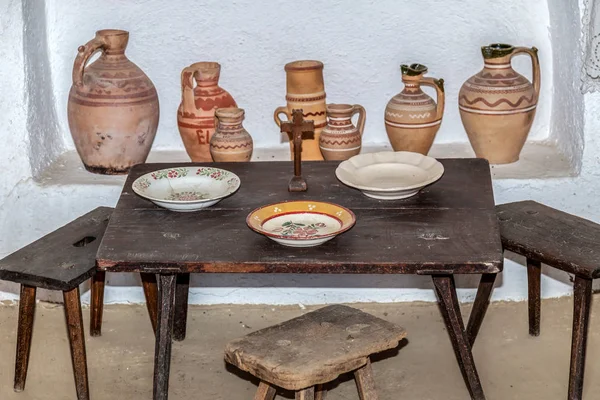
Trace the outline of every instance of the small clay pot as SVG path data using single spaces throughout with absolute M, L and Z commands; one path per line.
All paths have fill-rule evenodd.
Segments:
M 253 142 L 252 138 L 242 125 L 244 119 L 245 111 L 240 108 L 230 107 L 232 108 L 220 108 L 215 111 L 216 128 L 210 142 L 210 153 L 214 162 L 249 161 L 253 151 Z
M 319 145 L 322 153 L 325 160 L 346 160 L 351 157 L 360 153 L 363 133 L 366 117 L 366 111 L 361 105 L 339 104 L 329 104 L 327 107 L 327 124 L 321 133 L 319 141 Z M 351 118 L 355 113 L 359 114 L 357 126 L 353 125 Z

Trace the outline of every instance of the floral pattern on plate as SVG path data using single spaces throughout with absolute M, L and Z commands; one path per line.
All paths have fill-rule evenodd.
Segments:
M 207 167 L 201 167 L 197 169 L 196 175 L 205 176 L 207 176 L 213 179 L 220 181 L 230 177 L 232 175 L 227 171 L 225 171 L 217 168 Z
M 195 191 L 184 191 L 182 192 L 177 192 L 172 194 L 165 199 L 168 200 L 189 201 L 198 200 L 204 200 L 210 197 L 208 193 L 197 192 Z
M 157 180 L 165 178 L 176 178 L 183 177 L 187 176 L 188 172 L 189 171 L 185 168 L 175 168 L 171 169 L 167 169 L 161 170 L 151 173 L 152 178 L 154 178 L 154 180 Z
M 271 231 L 276 232 L 284 236 L 291 238 L 307 238 L 313 236 L 319 235 L 319 230 L 327 227 L 326 223 L 313 223 L 308 225 L 291 221 L 283 223 L 281 227 L 276 228 Z

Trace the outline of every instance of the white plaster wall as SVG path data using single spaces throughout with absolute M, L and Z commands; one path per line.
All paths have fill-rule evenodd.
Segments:
M 51 85 L 42 91 L 46 102 L 55 97 L 57 122 L 67 144 L 71 146 L 65 114 L 71 67 L 77 46 L 91 37 L 97 28 L 118 27 L 134 31 L 129 54 L 152 77 L 159 90 L 163 112 L 157 146 L 163 148 L 180 148 L 174 114 L 179 98 L 178 77 L 180 67 L 201 59 L 218 59 L 224 64 L 223 83 L 243 105 L 250 104 L 247 127 L 262 145 L 269 146 L 278 135 L 271 121 L 271 110 L 283 101 L 284 84 L 283 63 L 295 58 L 319 58 L 326 62 L 327 89 L 331 101 L 362 102 L 372 113 L 368 133 L 374 142 L 386 140 L 379 116 L 386 102 L 400 87 L 398 63 L 419 61 L 430 65 L 432 74 L 448 80 L 448 113 L 439 136 L 442 141 L 466 140 L 455 108 L 456 95 L 461 83 L 481 66 L 478 45 L 498 40 L 540 47 L 546 101 L 541 104 L 533 137 L 541 140 L 549 135 L 549 111 L 556 112 L 575 133 L 581 128 L 580 119 L 583 109 L 578 102 L 578 64 L 570 68 L 556 58 L 567 54 L 572 63 L 578 63 L 578 4 L 560 0 L 536 1 L 421 1 L 418 9 L 406 4 L 389 18 L 385 11 L 399 7 L 396 2 L 312 2 L 313 8 L 301 11 L 308 15 L 319 8 L 322 22 L 310 40 L 298 40 L 314 30 L 300 24 L 287 30 L 282 23 L 299 13 L 298 6 L 281 2 L 272 8 L 265 1 L 256 13 L 257 4 L 243 1 L 225 7 L 222 2 L 204 2 L 194 8 L 182 6 L 184 2 L 132 1 L 126 3 L 114 1 L 85 2 L 48 0 L 46 8 Z M 98 205 L 114 205 L 121 189 L 116 185 L 80 184 L 41 185 L 32 180 L 28 127 L 33 107 L 48 107 L 31 101 L 25 94 L 29 78 L 40 72 L 24 66 L 27 60 L 35 62 L 42 48 L 26 45 L 23 32 L 41 25 L 26 23 L 27 15 L 43 2 L 22 1 L 6 0 L 0 15 L 0 43 L 0 161 L 4 176 L 0 181 L 0 258 Z M 281 304 L 338 302 L 435 300 L 427 277 L 387 276 L 341 276 L 211 275 L 194 276 L 190 303 L 264 303 Z M 585 143 L 580 176 L 573 178 L 494 181 L 497 203 L 530 198 L 600 222 L 597 198 L 600 187 L 600 140 L 596 134 L 600 127 L 600 95 L 585 95 Z M 509 260 L 494 293 L 494 299 L 517 300 L 526 297 L 525 269 Z M 143 302 L 143 294 L 134 275 L 108 274 L 107 302 Z M 561 273 L 543 277 L 543 296 L 550 297 L 571 293 L 568 277 Z M 471 300 L 474 295 L 475 279 L 459 280 L 461 300 Z M 234 33 L 228 36 L 224 30 L 208 35 L 203 27 L 225 19 Z M 0 284 L 0 300 L 15 298 L 16 285 Z M 561 96 L 554 104 L 550 99 L 558 94 L 568 94 L 572 108 L 560 115 L 558 108 L 565 101 Z M 257 15 L 249 20 L 234 20 L 231 9 L 237 8 L 243 16 Z M 334 10 L 341 10 L 341 24 L 327 25 L 335 16 Z M 529 67 L 525 58 L 517 68 L 523 72 Z M 562 53 L 552 55 L 549 40 Z M 559 68 L 561 82 L 557 82 L 552 71 Z M 582 147 L 575 136 L 573 154 Z M 363 21 L 377 21 L 367 27 Z
M 132 32 L 127 55 L 150 76 L 158 90 L 161 106 L 161 119 L 154 149 L 182 149 L 176 125 L 176 112 L 180 99 L 180 70 L 191 63 L 204 60 L 215 60 L 222 64 L 221 86 L 230 91 L 240 106 L 247 109 L 245 126 L 254 138 L 255 146 L 266 147 L 279 145 L 280 136 L 272 118 L 274 108 L 284 104 L 285 82 L 284 63 L 298 59 L 317 59 L 323 61 L 328 102 L 361 103 L 368 114 L 364 139 L 368 143 L 387 142 L 383 121 L 383 111 L 388 100 L 402 89 L 399 64 L 418 62 L 429 66 L 431 76 L 445 79 L 447 91 L 446 113 L 437 139 L 438 143 L 468 141 L 458 114 L 457 97 L 462 82 L 482 68 L 481 45 L 497 42 L 539 47 L 543 84 L 540 105 L 529 139 L 540 140 L 549 137 L 553 69 L 551 44 L 548 30 L 550 21 L 547 0 L 498 0 L 493 2 L 476 0 L 423 0 L 414 2 L 391 0 L 314 0 L 310 2 L 275 0 L 239 0 L 231 3 L 218 0 L 191 1 L 187 0 L 102 0 L 91 2 L 72 0 L 47 0 L 50 56 L 59 121 L 67 144 L 72 147 L 66 119 L 66 103 L 71 80 L 71 70 L 77 47 L 93 37 L 95 31 L 104 28 L 120 28 Z M 515 58 L 515 68 L 530 77 L 531 66 L 527 56 Z

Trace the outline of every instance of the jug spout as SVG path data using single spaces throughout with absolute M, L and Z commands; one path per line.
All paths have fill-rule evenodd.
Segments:
M 514 45 L 499 43 L 496 43 L 481 47 L 482 54 L 485 60 L 494 60 L 494 63 L 499 63 L 504 62 L 508 63 L 515 49 Z

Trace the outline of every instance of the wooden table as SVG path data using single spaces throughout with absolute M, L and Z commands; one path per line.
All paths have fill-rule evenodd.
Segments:
M 171 167 L 177 164 L 144 164 L 132 168 L 98 251 L 97 264 L 100 269 L 110 271 L 157 273 L 159 285 L 159 304 L 155 354 L 154 399 L 167 399 L 173 320 L 180 331 L 185 324 L 186 310 L 181 308 L 175 318 L 176 283 L 179 275 L 185 289 L 188 273 L 332 273 L 357 274 L 414 274 L 431 276 L 458 363 L 472 399 L 485 399 L 472 355 L 471 348 L 485 314 L 496 275 L 503 267 L 502 249 L 495 211 L 489 166 L 486 161 L 479 159 L 444 159 L 445 174 L 440 180 L 412 198 L 395 201 L 374 200 L 340 183 L 333 174 L 338 162 L 304 162 L 303 174 L 308 180 L 308 191 L 303 193 L 288 193 L 287 188 L 292 171 L 290 162 L 268 162 L 203 164 L 227 169 L 237 174 L 242 183 L 238 192 L 209 209 L 194 213 L 177 213 L 162 209 L 133 193 L 130 185 L 139 175 L 158 169 Z M 262 205 L 280 201 L 307 199 L 333 202 L 349 208 L 356 214 L 357 223 L 351 230 L 317 248 L 286 248 L 249 229 L 244 221 L 249 212 Z M 455 288 L 454 274 L 483 274 L 474 305 L 466 330 L 463 323 Z M 179 290 L 176 296 L 185 299 L 187 291 Z

